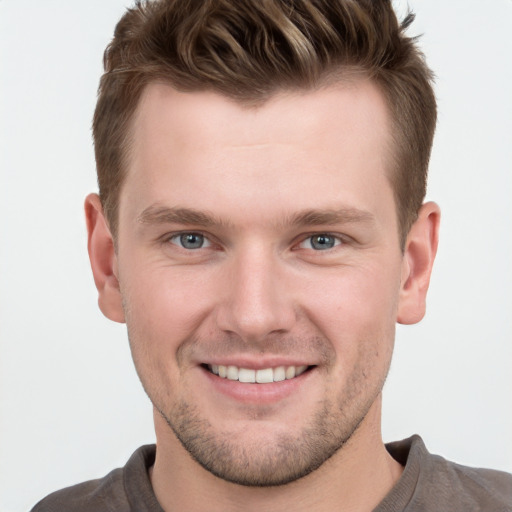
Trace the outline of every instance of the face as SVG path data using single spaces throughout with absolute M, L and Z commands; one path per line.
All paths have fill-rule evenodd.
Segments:
M 389 120 L 383 97 L 372 83 L 363 82 L 310 92 L 279 94 L 258 108 L 246 108 L 211 92 L 180 93 L 164 85 L 150 85 L 141 100 L 135 121 L 129 168 L 120 198 L 118 247 L 115 265 L 134 361 L 145 390 L 167 424 L 168 436 L 176 436 L 196 461 L 221 478 L 246 485 L 275 485 L 292 481 L 319 467 L 372 419 L 390 363 L 403 269 L 393 192 L 387 177 L 389 156 Z

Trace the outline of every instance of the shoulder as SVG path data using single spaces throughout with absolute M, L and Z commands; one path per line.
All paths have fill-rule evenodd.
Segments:
M 114 470 L 104 477 L 100 479 L 92 480 L 68 487 L 52 493 L 35 505 L 31 512 L 54 512 L 68 510 L 79 512 L 90 510 L 110 512 L 115 510 L 124 511 L 129 509 L 125 494 L 123 491 L 123 470 L 120 468 Z
M 59 490 L 49 495 L 35 505 L 31 512 L 62 512 L 66 511 L 83 512 L 94 510 L 96 512 L 129 512 L 133 509 L 129 493 L 134 491 L 126 487 L 136 488 L 140 486 L 142 488 L 150 486 L 147 474 L 147 469 L 154 459 L 155 445 L 149 445 L 138 448 L 124 467 L 115 469 L 102 478 L 88 481 Z
M 404 510 L 417 512 L 432 510 L 449 510 L 455 512 L 461 511 L 468 512 L 485 510 L 491 512 L 512 512 L 512 475 L 504 472 L 494 470 L 468 467 L 447 460 L 441 456 L 430 454 L 419 436 L 414 436 L 409 439 L 388 445 L 388 450 L 394 458 L 404 465 L 405 469 L 401 479 L 397 485 L 402 487 L 401 491 L 407 495 L 407 505 Z
M 439 493 L 441 498 L 448 503 L 456 497 L 467 506 L 467 510 L 482 510 L 512 512 L 512 475 L 507 473 L 495 470 L 469 467 L 451 462 L 439 456 L 432 455 L 431 468 L 428 472 L 426 482 Z

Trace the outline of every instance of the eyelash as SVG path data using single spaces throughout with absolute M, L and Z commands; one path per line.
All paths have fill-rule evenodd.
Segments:
M 294 245 L 294 250 L 303 249 L 310 250 L 314 250 L 314 252 L 326 252 L 346 243 L 346 238 L 337 234 L 326 232 L 315 232 L 301 238 L 299 243 Z M 163 238 L 163 243 L 171 243 L 187 251 L 193 251 L 208 248 L 214 245 L 214 243 L 210 237 L 199 231 L 181 231 L 183 232 L 174 233 L 167 235 Z M 314 249 L 312 241 L 314 237 L 318 238 L 333 239 L 335 244 L 331 247 L 327 247 L 322 249 Z M 193 237 L 191 236 L 201 237 L 201 246 L 192 248 L 184 247 L 182 237 L 186 236 Z M 310 241 L 310 247 L 302 247 L 300 246 Z M 173 241 L 175 240 L 181 241 L 181 243 Z
M 322 252 L 332 250 L 344 243 L 344 241 L 341 237 L 328 233 L 317 233 L 307 237 L 299 244 L 299 248 L 310 249 L 315 251 L 313 252 Z M 316 243 L 320 242 L 320 244 L 325 243 L 326 240 L 330 240 L 333 244 L 332 246 L 328 246 L 329 244 L 323 247 L 315 247 L 314 238 L 318 239 Z M 300 247 L 307 243 L 310 247 Z M 324 238 L 324 243 L 319 241 Z
M 209 237 L 200 232 L 192 231 L 185 231 L 166 236 L 164 241 L 172 243 L 185 250 L 191 251 L 206 248 L 212 246 L 213 244 Z M 179 245 L 179 244 L 172 241 L 176 239 L 180 240 L 182 237 L 186 237 L 190 237 L 194 237 L 193 236 L 202 238 L 202 242 L 208 244 L 203 246 L 203 243 L 200 247 L 192 248 L 187 248 L 183 246 L 183 244 Z

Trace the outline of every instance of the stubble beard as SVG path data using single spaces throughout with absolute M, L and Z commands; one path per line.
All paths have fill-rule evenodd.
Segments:
M 380 394 L 385 376 L 371 395 L 366 397 L 366 401 L 361 402 L 359 393 L 353 387 L 345 391 L 344 396 L 340 397 L 336 405 L 328 401 L 318 404 L 314 413 L 306 426 L 296 433 L 278 433 L 266 443 L 262 443 L 261 439 L 250 439 L 246 432 L 217 432 L 211 423 L 199 413 L 199 408 L 181 400 L 168 415 L 156 407 L 171 430 L 191 457 L 205 469 L 214 475 L 226 481 L 245 486 L 260 487 L 285 485 L 306 476 L 320 467 L 348 443 L 366 417 L 372 405 Z
M 218 431 L 202 413 L 199 406 L 182 396 L 169 406 L 167 391 L 143 377 L 162 374 L 161 361 L 153 360 L 149 367 L 145 365 L 134 339 L 140 339 L 129 330 L 130 346 L 139 378 L 148 396 L 175 436 L 194 460 L 212 474 L 226 481 L 249 487 L 261 487 L 285 485 L 306 476 L 320 467 L 349 442 L 364 421 L 372 406 L 380 395 L 386 379 L 391 356 L 379 370 L 375 365 L 379 353 L 373 352 L 371 339 L 361 340 L 358 359 L 343 387 L 335 397 L 312 404 L 310 417 L 300 428 L 292 429 L 283 428 L 281 432 L 272 433 L 266 440 L 251 438 L 249 432 Z M 325 372 L 325 388 L 330 388 L 329 377 L 334 370 L 335 353 L 327 340 L 310 339 L 302 340 L 303 346 L 316 347 L 317 352 L 323 354 L 324 366 L 312 370 Z M 198 342 L 186 344 L 177 357 L 186 360 L 183 354 L 196 344 L 202 345 Z M 368 379 L 375 372 L 381 373 L 376 380 Z M 221 348 L 225 342 L 219 342 Z M 296 339 L 295 348 L 299 345 Z

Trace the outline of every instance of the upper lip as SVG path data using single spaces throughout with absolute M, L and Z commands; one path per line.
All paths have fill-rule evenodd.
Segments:
M 228 356 L 226 357 L 220 357 L 208 358 L 200 362 L 200 364 L 207 365 L 212 365 L 235 366 L 239 368 L 253 369 L 256 370 L 270 368 L 274 368 L 282 366 L 313 366 L 316 364 L 310 360 L 293 359 L 289 357 L 278 356 L 258 358 L 250 357 L 238 357 Z

